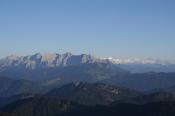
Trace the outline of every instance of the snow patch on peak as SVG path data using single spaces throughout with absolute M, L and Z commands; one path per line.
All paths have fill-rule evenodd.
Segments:
M 51 63 L 52 62 L 56 59 L 57 55 L 58 54 L 50 53 L 44 53 L 46 54 L 42 54 L 42 61 L 46 61 Z
M 115 58 L 109 57 L 107 58 L 102 58 L 100 59 L 105 60 L 115 64 L 155 64 L 156 62 L 156 60 L 150 59 L 142 59 L 144 60 L 136 58 L 132 59 L 125 59 Z

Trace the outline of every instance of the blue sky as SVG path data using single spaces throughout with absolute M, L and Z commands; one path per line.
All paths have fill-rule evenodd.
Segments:
M 32 54 L 38 52 L 55 52 L 60 53 L 67 52 L 71 52 L 75 54 L 85 53 L 92 54 L 99 56 L 109 56 L 123 58 L 144 58 L 167 59 L 175 59 L 175 54 L 173 54 L 175 50 L 175 0 L 0 0 L 0 58 L 10 54 L 17 54 L 21 55 Z

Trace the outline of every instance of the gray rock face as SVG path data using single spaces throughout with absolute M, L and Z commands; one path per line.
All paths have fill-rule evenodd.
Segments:
M 72 55 L 71 53 L 59 54 L 44 54 L 38 53 L 33 55 L 27 56 L 20 56 L 22 57 L 12 55 L 0 60 L 0 70 L 3 70 L 10 67 L 18 67 L 30 69 L 50 68 L 54 67 L 67 66 L 77 65 L 89 63 L 101 62 L 105 62 L 104 61 L 97 58 L 93 56 L 84 54 L 80 55 Z

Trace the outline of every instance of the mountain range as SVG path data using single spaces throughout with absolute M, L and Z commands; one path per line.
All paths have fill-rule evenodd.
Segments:
M 122 86 L 139 91 L 150 91 L 161 90 L 174 92 L 175 80 L 173 77 L 175 77 L 175 65 L 172 63 L 165 63 L 152 60 L 146 60 L 144 61 L 136 59 L 134 61 L 130 60 L 123 60 L 108 58 L 103 58 L 95 57 L 91 55 L 84 54 L 78 55 L 74 55 L 70 53 L 60 54 L 45 54 L 37 53 L 37 54 L 25 56 L 16 56 L 12 55 L 7 57 L 0 60 L 0 76 L 9 78 L 0 78 L 5 81 L 1 81 L 1 92 L 2 92 L 1 96 L 6 96 L 23 93 L 24 88 L 29 88 L 32 84 L 34 86 L 30 88 L 37 88 L 35 91 L 44 92 L 38 88 L 46 88 L 45 90 L 49 90 L 55 87 L 59 87 L 65 84 L 72 83 L 82 82 L 95 83 L 103 83 Z M 31 91 L 27 89 L 28 93 Z M 13 92 L 7 92 L 11 90 Z M 15 91 L 15 87 L 17 88 Z
M 175 69 L 174 66 L 175 62 L 173 61 L 166 61 L 150 59 L 146 59 L 142 60 L 137 58 L 133 59 L 122 59 L 116 58 L 116 59 L 111 57 L 107 58 L 100 57 L 96 57 L 88 54 L 74 55 L 70 53 L 59 54 L 57 53 L 37 53 L 33 55 L 23 56 L 21 56 L 11 55 L 1 59 L 0 62 L 0 71 L 15 67 L 17 68 L 34 69 L 51 68 L 67 66 L 71 66 L 83 64 L 98 63 L 110 63 L 116 65 L 122 65 L 123 68 L 127 66 L 130 67 L 126 69 L 130 69 L 132 72 L 131 68 L 138 66 L 140 67 L 138 68 L 145 66 L 144 68 L 147 66 L 152 69 L 150 69 L 150 71 L 153 70 L 153 71 L 160 67 L 160 68 L 167 67 Z M 168 70 L 169 69 L 165 70 L 165 71 L 169 71 Z M 173 70 L 169 70 L 170 71 L 172 71 Z M 162 70 L 164 73 L 163 69 Z

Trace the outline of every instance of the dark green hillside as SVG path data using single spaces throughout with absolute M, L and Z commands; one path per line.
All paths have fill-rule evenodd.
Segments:
M 37 83 L 31 81 L 21 80 L 17 80 L 5 77 L 0 77 L 0 97 L 4 97 L 16 95 L 21 94 L 28 93 L 32 93 L 34 94 L 39 93 L 43 93 L 47 91 L 49 89 L 44 86 L 42 86 Z
M 122 99 L 124 99 L 137 96 L 141 94 L 142 93 L 136 92 L 138 91 L 131 90 L 127 88 L 116 86 L 109 85 L 100 83 L 91 84 L 85 83 L 72 83 L 63 86 L 59 88 L 56 88 L 52 90 L 48 93 L 47 92 L 47 96 L 51 96 L 58 97 L 60 98 L 69 100 L 79 102 L 77 103 L 88 105 L 95 105 L 99 104 L 106 105 L 111 103 L 112 102 Z

